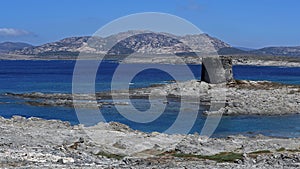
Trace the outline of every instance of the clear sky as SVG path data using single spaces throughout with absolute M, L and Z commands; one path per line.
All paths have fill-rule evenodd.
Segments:
M 7 41 L 17 41 L 28 42 L 35 45 L 58 40 L 67 37 L 74 36 L 91 35 L 103 25 L 117 18 L 130 14 L 142 12 L 160 12 L 169 13 L 184 18 L 199 27 L 202 31 L 220 39 L 234 46 L 257 48 L 268 46 L 300 46 L 300 0 L 1 0 L 0 7 L 0 42 Z

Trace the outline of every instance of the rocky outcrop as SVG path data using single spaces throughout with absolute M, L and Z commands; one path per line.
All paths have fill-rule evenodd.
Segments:
M 109 123 L 100 123 L 91 127 L 85 127 L 81 125 L 72 126 L 68 123 L 54 120 L 44 120 L 37 118 L 32 118 L 26 119 L 19 116 L 15 116 L 9 119 L 0 118 L 0 167 L 3 168 L 215 168 L 259 168 L 300 168 L 300 142 L 299 138 L 290 139 L 265 137 L 259 135 L 255 137 L 233 136 L 225 138 L 209 138 L 195 134 L 193 135 L 169 135 L 155 132 L 151 133 L 145 133 L 133 130 L 127 126 L 122 124 L 113 122 Z
M 71 107 L 73 108 L 74 106 L 82 108 L 98 108 L 103 106 L 120 105 L 127 105 L 130 103 L 124 102 L 119 102 L 101 101 L 101 99 L 111 98 L 108 94 L 98 94 L 96 97 L 98 101 L 99 102 L 91 101 L 94 100 L 94 96 L 89 94 L 80 94 L 76 95 L 68 94 L 49 94 L 37 92 L 32 93 L 17 94 L 13 93 L 5 93 L 4 96 L 9 97 L 15 97 L 24 99 L 23 103 L 28 105 L 35 106 L 58 106 Z M 73 97 L 77 97 L 77 100 L 73 99 Z
M 179 99 L 183 97 L 187 99 L 200 97 L 200 105 L 205 105 L 210 106 L 214 102 L 218 102 L 223 103 L 224 106 L 219 110 L 204 112 L 206 114 L 221 113 L 224 115 L 273 115 L 296 114 L 300 113 L 300 87 L 296 85 L 286 85 L 262 81 L 246 81 L 236 80 L 229 83 L 211 84 L 194 80 L 191 81 L 155 86 L 147 88 L 135 89 L 130 90 L 130 99 L 148 99 L 150 95 L 152 99 L 165 97 Z M 24 98 L 26 104 L 29 104 L 39 106 L 72 106 L 75 101 L 76 105 L 82 107 L 92 107 L 95 105 L 92 101 L 94 96 L 87 94 L 82 95 L 78 94 L 76 97 L 77 100 L 70 100 L 73 96 L 70 94 L 55 94 L 33 93 L 15 94 L 11 93 L 7 93 L 3 96 L 10 97 L 15 97 Z M 127 90 L 119 90 L 119 91 L 96 93 L 96 96 L 98 107 L 117 104 L 126 106 L 130 103 L 121 100 L 127 98 L 128 92 Z M 106 100 L 111 100 L 112 96 L 118 98 L 118 102 L 113 103 Z M 34 102 L 28 102 L 30 98 Z
M 157 90 L 161 90 L 163 95 L 164 92 L 176 96 L 184 95 L 192 97 L 195 96 L 200 96 L 200 103 L 205 105 L 209 105 L 216 100 L 221 99 L 220 102 L 224 103 L 224 107 L 218 111 L 214 112 L 205 112 L 206 114 L 221 113 L 224 115 L 273 115 L 296 114 L 300 113 L 300 87 L 296 85 L 286 85 L 263 81 L 244 81 L 236 80 L 226 84 L 208 84 L 204 82 L 191 81 L 182 83 L 172 84 L 156 88 Z M 210 95 L 214 92 L 214 96 Z

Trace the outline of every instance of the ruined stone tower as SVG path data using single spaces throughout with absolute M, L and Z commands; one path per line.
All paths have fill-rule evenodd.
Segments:
M 233 80 L 232 65 L 232 59 L 231 57 L 223 56 L 221 57 L 206 57 L 202 59 L 202 68 L 201 81 L 206 81 L 204 82 L 215 84 L 229 82 Z

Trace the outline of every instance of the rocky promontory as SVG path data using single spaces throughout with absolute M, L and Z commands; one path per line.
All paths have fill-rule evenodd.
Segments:
M 208 114 L 221 113 L 224 115 L 273 115 L 296 114 L 300 113 L 300 87 L 297 85 L 287 85 L 264 81 L 257 81 L 235 80 L 228 83 L 214 84 L 193 80 L 191 81 L 153 86 L 148 88 L 132 89 L 130 91 L 126 90 L 121 90 L 109 92 L 104 92 L 96 93 L 96 95 L 82 94 L 74 95 L 75 101 L 73 98 L 72 94 L 57 94 L 35 93 L 24 93 L 20 94 L 8 93 L 5 94 L 6 97 L 16 97 L 25 99 L 25 104 L 36 106 L 64 106 L 73 107 L 75 102 L 77 107 L 92 107 L 96 104 L 91 100 L 96 99 L 98 107 L 101 107 L 107 105 L 122 105 L 126 106 L 129 104 L 127 100 L 123 101 L 122 99 L 124 99 L 129 95 L 131 99 L 148 99 L 151 94 L 151 99 L 168 97 L 177 98 L 180 102 L 180 98 L 184 97 L 188 103 L 190 98 L 200 97 L 200 101 L 199 104 L 209 106 L 216 101 L 224 104 L 223 108 L 217 111 L 207 111 L 203 113 Z M 112 97 L 119 100 L 117 101 L 112 100 Z
M 194 81 L 184 82 L 176 84 L 172 84 L 160 87 L 156 90 L 160 90 L 162 95 L 165 91 L 166 92 L 176 96 L 179 96 L 183 94 L 191 97 L 200 95 L 201 103 L 211 104 L 214 100 L 218 100 L 224 103 L 224 107 L 218 111 L 210 112 L 206 112 L 206 114 L 218 113 L 222 113 L 224 115 L 273 115 L 296 114 L 300 114 L 300 87 L 296 85 L 287 85 L 276 83 L 264 81 L 253 81 L 239 80 L 235 80 L 227 84 L 210 84 L 203 82 Z M 218 94 L 212 98 L 212 93 Z M 221 98 L 224 100 L 219 100 Z M 219 96 L 223 95 L 223 97 Z

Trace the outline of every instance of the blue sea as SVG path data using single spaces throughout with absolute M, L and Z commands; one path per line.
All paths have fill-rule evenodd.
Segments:
M 19 93 L 41 92 L 44 93 L 72 93 L 72 80 L 75 61 L 68 61 L 64 60 L 56 61 L 6 61 L 2 60 L 0 63 L 0 115 L 6 118 L 10 118 L 14 115 L 20 115 L 26 117 L 38 117 L 46 119 L 57 119 L 70 122 L 72 124 L 79 124 L 74 108 L 65 107 L 42 107 L 26 105 L 23 99 L 12 98 L 4 95 L 6 92 Z M 244 116 L 222 117 L 221 121 L 213 136 L 216 137 L 224 137 L 235 134 L 253 135 L 258 134 L 281 137 L 300 137 L 300 115 L 286 115 L 284 116 Z M 233 69 L 235 79 L 248 80 L 264 80 L 288 84 L 300 84 L 300 67 L 252 66 L 234 66 Z M 147 132 L 157 131 L 162 132 L 172 125 L 178 114 L 178 110 L 180 106 L 176 100 L 169 100 L 169 104 L 163 114 L 157 119 L 150 123 L 139 123 L 130 121 L 121 115 L 114 109 L 110 107 L 101 108 L 101 112 L 107 122 L 112 121 L 120 122 L 129 125 L 131 128 Z M 146 87 L 155 84 L 160 84 L 171 83 L 175 79 L 166 72 L 156 69 L 147 69 L 137 74 L 131 81 L 130 88 L 135 88 Z M 95 89 L 97 92 L 110 90 L 111 77 L 119 63 L 107 61 L 102 63 L 95 79 Z M 183 65 L 159 65 L 181 75 L 179 81 L 192 80 L 185 76 L 183 69 L 187 67 Z M 200 133 L 206 117 L 201 114 L 205 107 L 200 107 L 195 124 L 190 133 L 196 132 Z M 149 102 L 144 99 L 132 99 L 131 102 L 139 109 L 147 109 Z M 194 79 L 200 79 L 201 71 L 201 65 L 189 65 L 190 70 L 194 73 Z M 124 82 L 121 78 L 118 82 L 121 87 L 125 82 L 127 71 L 124 72 Z M 124 66 L 130 70 L 137 64 L 127 64 Z M 190 111 L 196 111 L 185 108 L 186 114 Z M 138 64 L 140 66 L 152 66 L 148 64 Z

